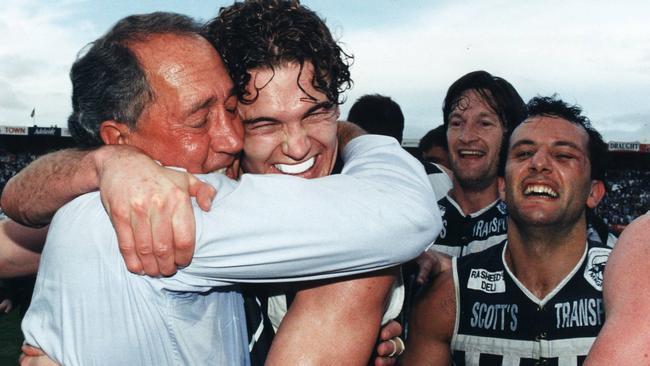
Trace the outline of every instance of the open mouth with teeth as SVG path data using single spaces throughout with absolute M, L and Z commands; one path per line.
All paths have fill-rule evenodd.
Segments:
M 481 157 L 485 155 L 486 154 L 482 151 L 476 150 L 470 150 L 462 149 L 464 150 L 459 150 L 458 153 L 462 158 L 466 158 Z
M 313 167 L 316 161 L 315 157 L 312 157 L 307 160 L 303 162 L 295 164 L 274 164 L 275 168 L 284 174 L 290 174 L 294 175 L 303 173 L 307 171 Z
M 548 198 L 558 198 L 559 194 L 553 189 L 546 185 L 530 185 L 525 188 L 524 193 L 525 196 L 550 197 Z

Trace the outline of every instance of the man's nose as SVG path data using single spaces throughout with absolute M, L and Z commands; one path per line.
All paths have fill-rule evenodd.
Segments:
M 311 142 L 306 129 L 302 126 L 293 126 L 285 131 L 285 139 L 282 145 L 282 150 L 284 154 L 297 161 L 303 160 L 309 152 L 311 147 Z
M 477 129 L 475 125 L 471 123 L 467 123 L 463 124 L 460 130 L 459 139 L 463 142 L 470 142 L 476 139 L 477 139 L 478 134 Z
M 227 115 L 220 117 L 220 122 L 215 124 L 211 132 L 211 143 L 212 149 L 216 152 L 226 153 L 234 155 L 240 153 L 243 148 L 243 125 L 238 115 L 231 116 Z
M 530 160 L 530 164 L 529 169 L 540 172 L 547 171 L 551 171 L 550 157 L 549 152 L 543 148 L 536 151 Z

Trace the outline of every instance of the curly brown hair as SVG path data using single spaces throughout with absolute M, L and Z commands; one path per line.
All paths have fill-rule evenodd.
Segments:
M 273 69 L 289 62 L 298 62 L 301 66 L 301 73 L 305 62 L 311 62 L 314 68 L 314 77 L 311 83 L 315 89 L 324 93 L 331 102 L 341 105 L 340 95 L 352 86 L 349 69 L 353 57 L 345 52 L 333 38 L 325 23 L 316 13 L 304 6 L 297 0 L 246 0 L 220 9 L 218 16 L 207 23 L 204 30 L 204 35 L 220 53 L 235 84 L 240 101 L 249 104 L 255 101 L 257 94 L 253 95 L 245 90 L 251 78 L 249 71 L 256 68 L 268 68 Z M 298 84 L 299 89 L 305 90 Z

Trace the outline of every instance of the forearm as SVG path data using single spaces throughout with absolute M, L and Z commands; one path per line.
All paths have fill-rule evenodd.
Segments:
M 126 157 L 143 156 L 139 149 L 125 145 L 106 145 L 92 150 L 67 149 L 48 154 L 36 160 L 11 179 L 6 186 L 2 196 L 2 206 L 7 215 L 21 224 L 39 227 L 49 224 L 55 212 L 64 205 L 78 196 L 98 189 L 103 171 L 111 164 L 121 164 Z
M 440 230 L 440 218 L 430 186 L 422 168 L 417 161 L 412 161 L 393 139 L 375 137 L 369 141 L 380 141 L 365 151 L 352 151 L 349 163 L 353 166 L 344 174 L 310 180 L 281 176 L 244 176 L 238 187 L 224 198 L 218 196 L 210 213 L 195 211 L 199 239 L 192 264 L 182 271 L 225 281 L 244 282 L 280 282 L 338 277 L 373 271 L 400 264 L 418 256 L 432 241 Z
M 406 345 L 406 351 L 398 359 L 399 365 L 412 365 L 416 366 L 425 365 L 448 365 L 452 364 L 450 345 L 455 325 L 456 315 L 456 308 L 455 287 L 453 277 L 453 270 L 448 270 L 440 274 L 431 285 L 427 287 L 412 307 L 409 323 L 410 328 Z
M 42 226 L 49 223 L 56 210 L 77 196 L 97 188 L 97 175 L 95 165 L 96 151 L 86 150 L 68 149 L 52 153 L 39 158 L 21 171 L 8 182 L 2 194 L 2 207 L 6 214 L 18 222 L 30 226 Z
M 343 365 L 366 365 L 376 342 L 381 319 L 389 292 L 398 270 L 392 269 L 364 276 L 331 283 L 302 290 L 298 292 L 277 333 L 267 360 L 268 365 L 322 365 L 326 364 Z

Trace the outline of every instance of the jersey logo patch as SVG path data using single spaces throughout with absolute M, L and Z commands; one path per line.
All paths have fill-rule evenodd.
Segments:
M 602 291 L 603 275 L 605 268 L 611 249 L 607 248 L 591 248 L 587 255 L 587 261 L 584 273 L 584 277 L 597 291 Z
M 497 203 L 497 208 L 500 213 L 504 215 L 508 214 L 507 213 L 507 206 L 505 202 L 503 201 L 501 201 Z
M 503 276 L 503 271 L 491 272 L 484 269 L 477 269 L 473 268 L 470 273 L 467 285 L 467 289 L 477 290 L 489 293 L 505 293 L 505 282 Z

